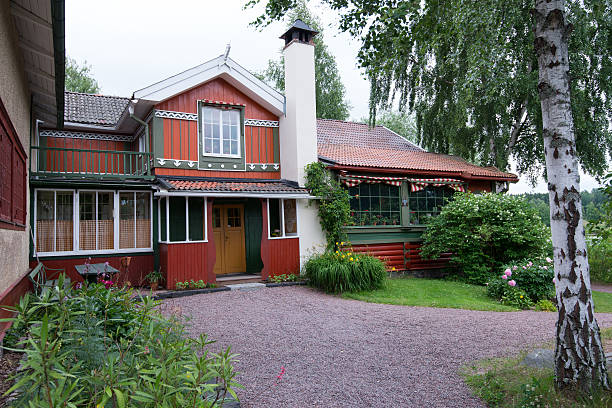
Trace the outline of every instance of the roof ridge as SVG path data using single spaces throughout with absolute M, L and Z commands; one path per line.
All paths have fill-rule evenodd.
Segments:
M 96 97 L 107 98 L 124 99 L 128 101 L 131 99 L 129 97 L 121 96 L 108 95 L 98 94 L 80 92 L 70 91 L 64 91 L 64 94 L 68 94 L 81 95 Z

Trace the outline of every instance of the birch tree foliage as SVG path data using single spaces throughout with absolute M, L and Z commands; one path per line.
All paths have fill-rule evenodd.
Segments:
M 544 170 L 540 100 L 537 93 L 538 72 L 534 46 L 534 0 L 487 0 L 478 2 L 463 0 L 322 0 L 340 15 L 340 29 L 362 40 L 357 62 L 365 71 L 371 85 L 370 106 L 370 121 L 374 120 L 378 109 L 388 110 L 394 102 L 416 114 L 418 142 L 423 148 L 442 153 L 456 154 L 478 164 L 493 165 L 505 170 L 509 168 L 509 158 L 515 158 L 520 174 L 540 175 Z M 606 156 L 612 152 L 612 137 L 608 125 L 612 112 L 612 14 L 610 0 L 573 0 L 567 3 L 567 21 L 575 27 L 569 41 L 572 108 L 575 119 L 576 147 L 581 165 L 589 174 L 602 175 L 606 168 Z M 265 11 L 254 23 L 262 25 L 281 18 L 296 0 L 249 0 L 247 6 L 265 2 Z

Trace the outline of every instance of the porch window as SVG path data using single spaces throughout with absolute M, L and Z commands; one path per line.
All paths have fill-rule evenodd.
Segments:
M 410 216 L 409 221 L 410 224 L 425 224 L 427 219 L 431 217 L 436 216 L 441 212 L 442 208 L 452 197 L 455 192 L 455 190 L 447 186 L 428 186 L 419 191 L 409 193 L 409 212 Z
M 152 248 L 151 241 L 151 192 L 77 191 L 65 191 L 35 190 L 35 222 L 36 252 L 45 255 L 71 255 L 138 251 Z
M 73 217 L 74 199 L 72 191 L 40 191 L 37 196 L 36 211 L 36 225 L 37 251 L 42 252 L 48 252 L 73 251 Z
M 109 250 L 114 248 L 114 192 L 79 192 L 79 250 Z
M 351 214 L 354 224 L 363 226 L 376 225 L 400 225 L 400 187 L 391 185 L 384 183 L 374 183 L 372 184 L 363 182 L 355 186 L 349 187 Z
M 202 122 L 202 133 L 204 150 L 202 155 L 212 155 L 234 157 L 240 157 L 240 137 L 241 133 L 240 124 L 240 111 L 236 109 L 225 109 L 215 108 L 208 106 L 202 106 L 201 110 Z
M 160 221 L 159 230 L 159 242 L 165 243 L 206 242 L 207 238 L 206 229 L 206 199 L 202 197 L 186 197 L 164 197 L 160 198 L 159 207 L 159 217 Z
M 268 214 L 269 238 L 284 238 L 297 237 L 298 235 L 297 220 L 297 207 L 295 199 L 268 199 Z

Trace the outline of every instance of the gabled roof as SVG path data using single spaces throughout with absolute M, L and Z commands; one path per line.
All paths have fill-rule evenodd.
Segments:
M 229 57 L 222 55 L 216 58 L 144 88 L 134 92 L 133 98 L 159 102 L 163 101 L 213 79 L 218 77 L 222 78 L 273 113 L 279 116 L 284 114 L 286 97 L 256 77 Z
M 472 164 L 457 156 L 433 153 L 427 152 L 381 125 L 369 130 L 368 125 L 350 122 L 325 120 L 319 119 L 317 123 L 318 153 L 320 159 L 337 166 L 353 167 L 363 171 L 371 170 L 381 172 L 387 171 L 398 173 L 427 174 L 454 175 L 468 179 L 472 178 L 505 181 L 518 181 L 518 177 L 514 174 L 503 172 L 494 167 L 483 167 Z
M 115 127 L 126 113 L 130 102 L 129 98 L 90 94 L 71 92 L 65 92 L 64 96 L 65 110 L 65 121 L 75 123 L 96 125 L 106 127 Z
M 328 119 L 317 119 L 317 135 L 318 145 L 342 144 L 370 148 L 383 148 L 401 151 L 424 151 L 424 150 L 396 133 L 381 125 L 377 125 L 371 129 L 368 124 Z

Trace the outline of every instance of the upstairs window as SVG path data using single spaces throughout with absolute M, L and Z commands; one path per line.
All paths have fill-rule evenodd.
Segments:
M 203 155 L 210 155 L 236 157 L 240 157 L 240 111 L 236 109 L 223 109 L 206 106 L 202 106 L 201 110 L 202 124 L 202 133 L 204 150 Z

